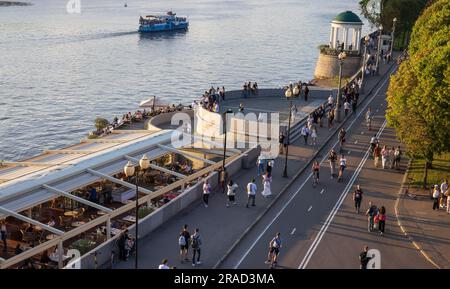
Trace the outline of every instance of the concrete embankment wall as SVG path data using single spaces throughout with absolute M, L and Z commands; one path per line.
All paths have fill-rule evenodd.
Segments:
M 337 56 L 327 55 L 320 53 L 316 66 L 315 73 L 314 72 L 315 77 L 320 79 L 337 77 L 339 74 L 339 60 Z M 355 74 L 362 64 L 361 56 L 354 57 L 356 56 L 347 56 L 343 64 L 342 69 L 342 77 L 349 77 Z

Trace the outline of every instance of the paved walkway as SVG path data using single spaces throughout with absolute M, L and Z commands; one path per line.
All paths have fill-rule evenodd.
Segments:
M 226 196 L 221 193 L 221 189 L 213 192 L 210 198 L 210 204 L 208 208 L 204 207 L 201 200 L 179 214 L 171 220 L 140 241 L 139 250 L 139 258 L 140 268 L 156 268 L 163 258 L 169 258 L 169 265 L 179 268 L 192 268 L 190 262 L 181 265 L 179 257 L 178 235 L 183 225 L 188 223 L 191 234 L 195 228 L 199 228 L 203 240 L 201 268 L 212 268 L 224 255 L 233 244 L 254 221 L 260 215 L 266 210 L 272 199 L 266 199 L 261 196 L 262 186 L 261 179 L 257 176 L 256 163 L 254 168 L 241 170 L 238 175 L 232 177 L 233 181 L 239 185 L 238 193 L 236 197 L 238 205 L 226 208 Z M 318 142 L 317 146 L 305 145 L 303 139 L 299 139 L 289 146 L 288 178 L 282 178 L 284 159 L 281 155 L 276 159 L 273 174 L 272 190 L 274 199 L 291 179 L 306 166 L 318 150 L 335 131 L 324 127 L 318 129 Z M 257 180 L 258 192 L 256 199 L 256 207 L 245 208 L 246 194 L 245 189 L 246 185 L 254 176 Z M 366 85 L 365 92 L 368 93 L 372 87 L 375 87 L 391 65 L 380 65 L 380 75 L 366 78 Z M 116 264 L 115 268 L 132 268 L 134 264 L 133 260 Z M 359 103 L 363 102 L 365 95 L 361 95 Z
M 402 194 L 399 199 L 397 208 L 399 217 L 401 224 L 409 237 L 418 245 L 426 257 L 431 259 L 434 263 L 442 269 L 450 269 L 450 215 L 445 212 L 445 209 L 440 209 L 436 211 L 431 210 L 433 201 L 427 196 L 417 196 L 415 200 Z

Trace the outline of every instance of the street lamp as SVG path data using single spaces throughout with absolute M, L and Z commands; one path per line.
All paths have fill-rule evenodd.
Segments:
M 341 116 L 340 109 L 341 103 L 340 105 L 341 99 L 341 89 L 342 71 L 342 67 L 344 63 L 345 57 L 346 59 L 346 54 L 345 52 L 341 52 L 338 56 L 339 62 L 339 80 L 337 97 L 336 102 L 336 106 L 335 111 L 336 119 L 339 123 L 341 120 Z
M 383 27 L 381 24 L 379 27 L 379 36 L 377 48 L 377 52 L 376 65 L 376 74 L 380 73 L 379 72 L 379 62 L 381 46 L 382 31 Z
M 222 183 L 222 187 L 223 191 L 221 192 L 225 193 L 226 183 L 226 170 L 225 166 L 226 156 L 227 134 L 227 115 L 228 113 L 232 113 L 234 112 L 230 109 L 227 109 L 223 114 L 223 128 L 224 136 L 223 151 L 223 155 L 222 168 L 221 173 L 220 180 Z
M 392 56 L 393 47 L 394 43 L 395 29 L 395 28 L 397 20 L 397 19 L 395 16 L 393 19 L 393 27 L 391 39 L 390 55 L 391 58 Z
M 285 161 L 284 168 L 283 177 L 287 178 L 288 177 L 287 170 L 288 154 L 288 150 L 290 142 L 290 129 L 291 125 L 292 105 L 292 96 L 299 93 L 298 88 L 296 85 L 295 88 L 292 90 L 289 86 L 285 92 L 285 97 L 290 100 L 289 107 L 289 115 L 288 126 L 287 139 L 287 143 L 285 157 Z
M 366 68 L 367 61 L 366 57 L 367 53 L 367 46 L 369 45 L 370 37 L 369 35 L 366 35 L 364 39 L 364 46 L 363 63 L 361 80 L 361 84 L 360 91 L 363 92 L 364 90 L 364 79 Z
M 135 169 L 135 166 L 130 161 L 125 165 L 124 170 L 125 175 L 130 179 L 131 177 L 135 175 L 136 194 L 135 217 L 135 269 L 138 269 L 138 224 L 139 217 L 138 213 L 139 207 L 139 203 L 138 180 L 138 174 L 139 168 L 144 171 L 150 166 L 150 162 L 147 156 L 146 157 L 145 153 L 139 161 L 139 165 L 138 169 Z

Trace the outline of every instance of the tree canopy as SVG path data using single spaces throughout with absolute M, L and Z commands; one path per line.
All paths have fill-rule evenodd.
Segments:
M 450 143 L 449 129 L 450 125 L 450 112 L 449 108 L 450 96 L 450 2 L 446 0 L 438 0 L 428 7 L 418 19 L 414 26 L 408 51 L 410 57 L 401 64 L 396 74 L 391 79 L 387 94 L 388 108 L 386 115 L 389 125 L 395 127 L 398 138 L 406 145 L 411 156 L 424 158 L 431 164 L 434 155 L 449 151 Z

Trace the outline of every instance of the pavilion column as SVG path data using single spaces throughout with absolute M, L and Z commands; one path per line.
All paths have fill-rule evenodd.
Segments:
M 333 45 L 334 33 L 334 27 L 331 27 L 330 36 L 330 47 L 334 46 Z
M 344 50 L 348 49 L 348 42 L 347 44 L 348 40 L 348 28 L 344 28 Z
M 335 35 L 334 37 L 333 48 L 335 48 L 336 50 L 337 46 L 337 42 L 339 39 L 339 29 L 340 31 L 339 27 L 336 27 L 335 30 Z

